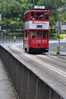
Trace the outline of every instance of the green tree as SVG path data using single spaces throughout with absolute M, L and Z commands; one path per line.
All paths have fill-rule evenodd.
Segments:
M 50 18 L 51 23 L 54 27 L 55 22 L 56 22 L 58 17 L 58 13 L 57 9 L 60 8 L 65 4 L 66 4 L 66 0 L 0 0 L 0 13 L 2 13 L 3 17 L 3 22 L 0 23 L 4 23 L 7 24 L 5 23 L 12 24 L 17 24 L 15 25 L 19 24 L 17 25 L 21 24 L 23 27 L 23 20 L 22 19 L 25 11 L 32 8 L 34 5 L 42 5 L 47 7 L 51 10 L 52 16 Z M 65 10 L 62 14 L 61 18 L 62 20 L 66 20 L 66 14 Z M 21 23 L 22 21 L 22 25 Z

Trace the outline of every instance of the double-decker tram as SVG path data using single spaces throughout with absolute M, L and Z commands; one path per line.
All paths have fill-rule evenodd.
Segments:
M 24 18 L 25 24 L 24 29 L 24 33 L 23 46 L 25 51 L 30 53 L 31 52 L 38 52 L 36 51 L 41 52 L 48 52 L 49 46 L 49 13 L 50 11 L 44 7 L 36 7 L 32 9 L 27 11 L 26 13 L 25 11 Z

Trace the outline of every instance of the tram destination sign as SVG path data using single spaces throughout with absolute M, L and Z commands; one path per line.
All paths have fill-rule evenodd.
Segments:
M 34 6 L 35 9 L 45 9 L 45 6 Z
M 49 22 L 47 21 L 40 23 L 42 22 L 35 21 L 37 22 L 33 21 L 35 22 L 30 21 L 29 22 L 25 22 L 25 29 L 49 29 Z

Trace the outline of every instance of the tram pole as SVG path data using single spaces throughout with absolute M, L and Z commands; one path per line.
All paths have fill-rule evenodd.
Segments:
M 60 15 L 59 17 L 60 13 L 61 12 L 62 12 L 66 11 L 66 4 L 64 4 L 62 8 L 60 8 L 57 10 L 59 14 L 58 14 L 58 23 L 57 21 L 58 24 L 56 26 L 57 36 L 58 42 L 57 51 L 57 55 L 60 54 L 60 34 L 62 30 L 62 26 L 61 28 L 62 24 L 60 19 Z
M 57 51 L 57 55 L 60 55 L 60 39 L 61 27 L 61 23 L 60 19 L 57 23 L 57 38 L 58 42 Z

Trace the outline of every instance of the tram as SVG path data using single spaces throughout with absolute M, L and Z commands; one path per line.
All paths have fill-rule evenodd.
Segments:
M 29 53 L 38 52 L 43 52 L 41 53 L 45 52 L 48 52 L 49 46 L 49 28 L 50 30 L 49 23 L 49 19 L 50 11 L 44 7 L 43 6 L 41 7 L 36 7 L 36 5 L 33 9 L 29 10 L 24 13 L 24 20 L 25 22 L 24 27 L 24 31 L 23 46 L 24 50 Z

